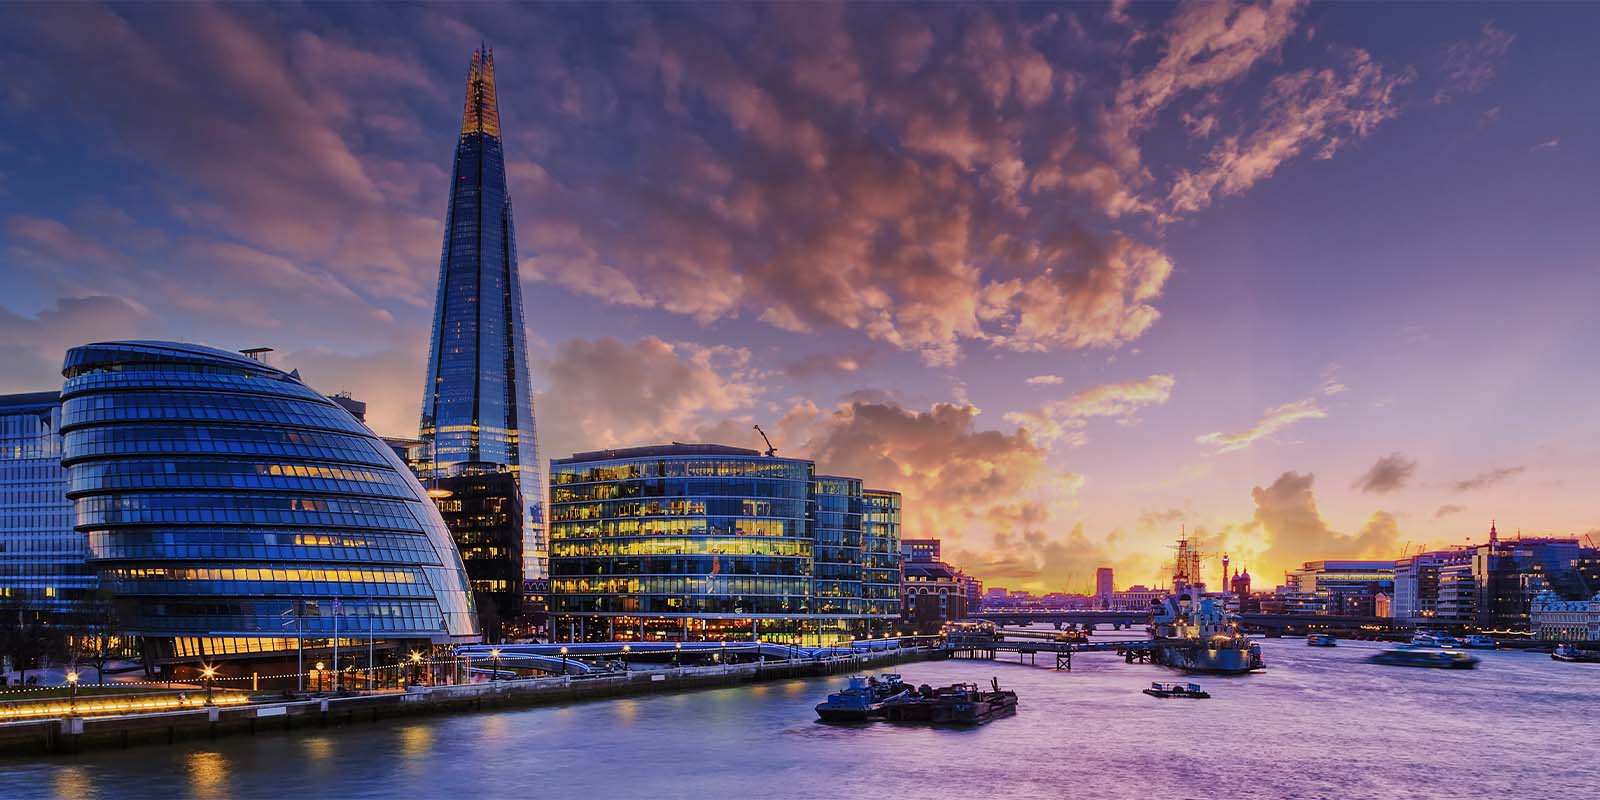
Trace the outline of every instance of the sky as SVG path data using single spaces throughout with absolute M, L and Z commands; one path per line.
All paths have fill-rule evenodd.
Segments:
M 695 5 L 5 4 L 0 20 L 0 392 L 54 388 L 66 347 L 110 338 L 167 338 L 236 349 L 263 345 L 322 392 L 353 392 L 381 434 L 416 435 L 451 162 L 470 52 L 483 41 L 494 49 L 543 454 L 676 440 L 756 446 L 759 422 L 780 452 L 905 493 L 905 537 L 942 537 L 947 558 L 994 587 L 1088 591 L 1096 566 L 1113 566 L 1119 586 L 1157 582 L 1180 529 L 1199 541 L 1218 577 L 1222 552 L 1268 587 L 1306 559 L 1374 557 L 1484 539 L 1492 519 L 1504 535 L 1600 535 L 1600 371 L 1600 195 L 1596 195 L 1600 4 L 1266 4 Z

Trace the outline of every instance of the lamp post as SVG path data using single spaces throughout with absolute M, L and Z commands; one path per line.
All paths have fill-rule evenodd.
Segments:
M 567 674 L 567 661 L 568 647 L 563 645 L 560 649 L 562 672 L 563 676 Z
M 213 698 L 213 680 L 216 674 L 215 668 L 210 665 L 205 665 L 202 671 L 202 675 L 204 679 L 206 692 L 206 699 L 205 704 L 208 706 L 214 705 Z
M 422 661 L 422 654 L 418 651 L 413 650 L 408 657 L 412 666 L 412 683 L 415 684 L 420 682 L 419 676 L 420 672 L 420 665 Z
M 490 653 L 493 659 L 493 671 L 491 674 L 491 681 L 495 681 L 498 680 L 498 675 L 501 651 L 497 648 L 491 649 Z
M 66 675 L 66 679 L 69 686 L 71 713 L 76 715 L 76 693 L 79 680 L 79 674 L 75 671 L 69 671 Z
M 622 653 L 622 667 L 625 672 L 629 669 L 628 665 L 627 658 L 631 651 L 631 645 L 625 644 L 621 647 Z
M 325 677 L 325 668 L 326 666 L 324 662 L 319 661 L 314 664 L 313 669 L 316 673 L 316 691 L 320 692 L 323 691 L 323 681 Z
M 680 641 L 675 643 L 675 649 L 673 661 L 673 664 L 675 668 L 680 666 L 680 660 L 683 643 L 684 642 Z

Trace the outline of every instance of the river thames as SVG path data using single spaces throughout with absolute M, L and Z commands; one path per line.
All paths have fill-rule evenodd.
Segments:
M 1488 651 L 1476 671 L 1444 671 L 1363 664 L 1380 644 L 1342 641 L 1336 649 L 1309 648 L 1299 639 L 1263 640 L 1269 670 L 1240 678 L 1197 678 L 1214 696 L 1209 700 L 1157 700 L 1138 691 L 1153 681 L 1180 677 L 1160 667 L 1125 664 L 1108 654 L 1079 655 L 1071 673 L 1007 662 L 947 661 L 903 665 L 911 682 L 938 684 L 995 677 L 1022 698 L 1018 715 L 972 730 L 819 725 L 811 708 L 844 678 L 791 681 L 728 689 L 366 725 L 328 732 L 240 737 L 174 747 L 158 746 L 36 761 L 0 761 L 0 798 L 116 799 L 505 797 L 600 798 L 1027 797 L 1282 798 L 1589 797 L 1600 774 L 1594 724 L 1600 713 L 1600 667 L 1559 663 L 1542 654 Z

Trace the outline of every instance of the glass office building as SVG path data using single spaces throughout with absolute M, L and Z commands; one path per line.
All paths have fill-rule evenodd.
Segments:
M 863 535 L 862 590 L 864 611 L 871 621 L 869 635 L 880 636 L 890 633 L 891 621 L 900 614 L 902 566 L 901 541 L 901 494 L 893 491 L 866 489 L 863 493 L 862 531 Z
M 522 511 L 524 570 L 529 579 L 546 575 L 546 556 L 541 503 L 545 495 L 538 456 L 511 205 L 504 165 L 492 51 L 475 52 L 469 69 L 462 125 L 455 155 L 440 266 L 438 289 L 419 436 L 428 446 L 420 470 L 427 476 L 451 477 L 470 465 L 490 464 L 515 476 L 526 504 Z
M 0 396 L 0 612 L 7 615 L 7 621 L 18 621 L 18 615 L 32 615 L 45 624 L 72 624 L 93 591 L 97 581 L 86 563 L 85 538 L 73 529 L 72 504 L 66 499 L 66 474 L 61 465 L 61 407 L 57 391 Z
M 833 642 L 867 635 L 875 622 L 887 628 L 895 613 L 869 614 L 864 607 L 862 561 L 864 491 L 856 478 L 817 477 L 811 461 L 764 456 L 755 451 L 723 445 L 676 444 L 591 452 L 551 461 L 551 567 L 550 626 L 553 637 L 583 640 L 761 640 L 792 643 Z
M 66 356 L 62 397 L 63 458 L 76 529 L 87 539 L 90 564 L 117 599 L 125 631 L 143 637 L 147 660 L 156 663 L 249 657 L 330 643 L 331 637 L 404 646 L 478 641 L 479 637 L 464 567 L 443 521 L 422 487 L 394 451 L 344 409 L 302 384 L 297 377 L 238 354 L 193 345 L 158 342 L 113 342 L 74 348 Z

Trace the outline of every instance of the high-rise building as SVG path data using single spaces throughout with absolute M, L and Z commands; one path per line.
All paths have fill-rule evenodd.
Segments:
M 522 577 L 522 500 L 513 473 L 492 471 L 478 474 L 464 474 L 432 480 L 428 488 L 459 550 L 472 588 L 480 626 L 487 643 L 503 642 L 505 629 L 522 615 L 524 581 Z
M 1099 567 L 1096 572 L 1096 596 L 1102 600 L 1108 600 L 1115 590 L 1114 587 L 1113 568 L 1109 567 Z
M 674 444 L 589 452 L 551 461 L 551 573 L 549 624 L 552 637 L 593 640 L 762 640 L 793 643 L 835 642 L 883 632 L 893 621 L 899 607 L 866 602 L 868 563 L 863 556 L 865 492 L 858 479 L 817 476 L 812 461 L 765 456 L 753 450 L 718 445 Z M 892 547 L 892 522 L 873 520 L 874 548 Z
M 547 569 L 547 551 L 543 533 L 542 500 L 545 494 L 537 448 L 535 421 L 526 350 L 524 316 L 518 273 L 511 201 L 507 186 L 492 51 L 485 49 L 473 54 L 466 86 L 465 107 L 454 162 L 439 273 L 439 283 L 419 437 L 428 445 L 421 471 L 428 477 L 497 470 L 514 474 L 522 497 L 523 567 L 526 578 L 544 577 Z
M 73 528 L 72 503 L 66 499 L 67 477 L 61 465 L 62 444 L 60 399 L 57 391 L 0 396 L 0 614 L 6 614 L 5 623 L 18 622 L 18 615 L 27 615 L 47 624 L 70 623 L 97 584 L 86 562 L 85 538 Z
M 305 386 L 296 376 L 233 353 L 195 345 L 161 342 L 111 342 L 74 348 L 66 354 L 61 418 L 62 456 L 77 532 L 87 539 L 90 565 L 117 601 L 122 629 L 143 639 L 147 663 L 189 665 L 203 661 L 275 659 L 293 664 L 297 649 L 323 651 L 344 639 L 343 667 L 364 666 L 369 653 L 476 641 L 480 638 L 464 568 L 448 530 L 422 487 L 396 453 L 342 407 Z

